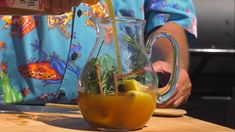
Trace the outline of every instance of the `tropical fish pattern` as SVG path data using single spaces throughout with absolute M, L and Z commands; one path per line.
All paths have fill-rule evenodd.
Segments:
M 26 78 L 27 77 L 33 78 L 41 80 L 59 80 L 63 77 L 55 71 L 50 65 L 50 63 L 46 62 L 34 62 L 36 63 L 32 63 L 25 66 L 19 66 L 18 69 L 22 76 Z
M 95 43 L 96 35 L 95 24 L 92 18 L 104 18 L 109 16 L 108 8 L 105 2 L 101 1 L 94 5 L 81 4 L 77 7 L 74 7 L 72 11 L 61 15 L 37 16 L 14 16 L 4 15 L 0 16 L 0 104 L 18 103 L 25 104 L 43 104 L 47 102 L 72 103 L 76 103 L 78 83 L 79 76 L 84 66 Z M 172 21 L 182 26 L 187 32 L 188 36 L 195 37 L 197 36 L 197 21 L 193 4 L 191 0 L 116 0 L 112 0 L 114 11 L 116 16 L 123 16 L 134 17 L 140 19 L 145 19 L 147 23 L 145 29 L 146 33 L 150 32 L 156 27 L 163 25 L 168 22 Z M 109 32 L 111 31 L 109 27 L 104 27 L 107 33 L 105 41 L 111 41 Z

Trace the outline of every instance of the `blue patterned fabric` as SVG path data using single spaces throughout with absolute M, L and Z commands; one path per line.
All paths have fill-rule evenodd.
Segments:
M 82 4 L 78 7 L 74 8 L 72 12 L 69 12 L 62 15 L 52 16 L 0 16 L 0 104 L 12 103 L 31 104 L 42 104 L 53 101 L 63 103 L 76 103 L 78 79 L 81 71 L 84 66 L 90 52 L 95 42 L 95 37 L 96 33 L 94 27 L 94 23 L 89 19 L 93 14 L 100 18 L 109 16 L 105 2 L 99 2 L 98 4 L 90 6 Z M 196 20 L 195 11 L 191 0 L 127 0 L 113 0 L 113 5 L 115 8 L 115 14 L 118 16 L 128 16 L 147 20 L 146 30 L 146 34 L 156 27 L 163 25 L 168 22 L 171 21 L 175 22 L 183 27 L 187 32 L 189 34 L 196 37 L 197 33 L 196 28 L 197 25 Z

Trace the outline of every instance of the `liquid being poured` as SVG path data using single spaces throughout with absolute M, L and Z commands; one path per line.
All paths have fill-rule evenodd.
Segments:
M 116 54 L 116 58 L 118 71 L 121 75 L 122 72 L 121 59 L 120 53 L 120 50 L 118 42 L 117 32 L 116 28 L 115 21 L 112 21 L 113 34 L 114 42 L 115 50 Z M 107 5 L 109 14 L 111 19 L 115 20 L 115 15 L 111 0 L 105 0 L 105 1 Z
M 112 18 L 115 18 L 115 14 L 114 11 L 111 0 L 105 0 L 105 1 L 107 5 L 110 17 L 110 18 L 114 19 Z

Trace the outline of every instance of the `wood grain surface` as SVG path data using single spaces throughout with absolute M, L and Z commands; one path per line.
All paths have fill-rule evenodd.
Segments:
M 0 112 L 0 132 L 63 132 L 94 131 L 98 131 L 93 128 L 86 122 L 82 116 L 79 111 L 75 111 L 71 114 L 55 113 L 49 113 L 27 112 L 22 113 L 20 112 L 10 112 L 8 113 Z M 163 117 L 153 116 L 143 129 L 136 131 L 143 131 L 145 132 L 150 131 L 154 132 L 158 131 L 163 132 L 234 132 L 234 129 L 232 129 L 221 126 L 186 116 L 176 117 Z

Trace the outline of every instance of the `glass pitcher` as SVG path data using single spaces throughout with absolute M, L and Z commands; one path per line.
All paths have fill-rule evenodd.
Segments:
M 115 129 L 134 130 L 142 128 L 151 117 L 156 107 L 156 103 L 162 103 L 169 99 L 169 98 L 176 88 L 176 84 L 178 77 L 179 52 L 176 41 L 166 33 L 158 34 L 152 34 L 147 41 L 146 47 L 144 43 L 144 32 L 145 22 L 144 20 L 127 17 L 117 17 L 114 19 L 110 18 L 96 19 L 95 23 L 96 23 L 97 37 L 96 42 L 87 62 L 81 74 L 78 93 L 79 95 L 79 104 L 83 117 L 93 126 L 101 130 L 110 129 Z M 158 79 L 156 74 L 153 69 L 150 59 L 152 46 L 157 39 L 162 37 L 168 38 L 171 42 L 174 48 L 174 58 L 172 74 L 168 83 L 165 87 L 158 91 Z

